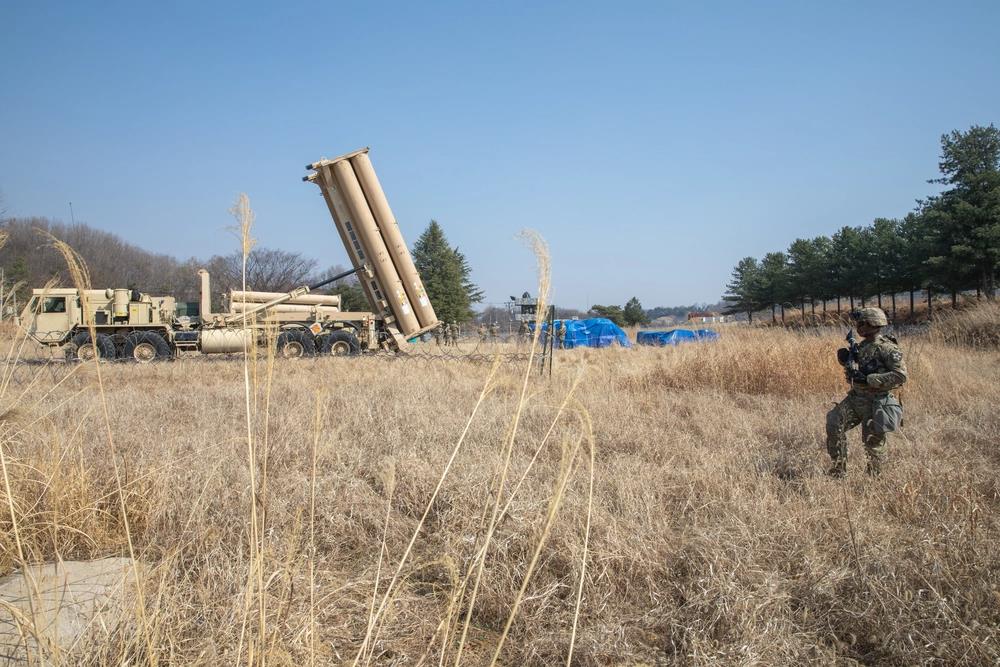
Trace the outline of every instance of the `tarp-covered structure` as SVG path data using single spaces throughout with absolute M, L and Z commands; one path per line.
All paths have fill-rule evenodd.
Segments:
M 682 343 L 691 342 L 713 341 L 719 339 L 719 334 L 713 330 L 707 329 L 690 330 L 686 329 L 674 329 L 666 331 L 638 331 L 637 336 L 637 344 L 642 345 L 660 346 L 673 345 L 678 345 Z
M 591 318 L 580 320 L 555 320 L 556 338 L 556 348 L 559 344 L 558 330 L 561 326 L 566 328 L 565 336 L 562 342 L 565 349 L 569 349 L 581 347 L 595 347 L 602 348 L 617 344 L 623 347 L 631 347 L 631 342 L 627 334 L 619 327 L 607 318 Z M 546 321 L 541 324 L 541 342 L 547 342 L 549 323 Z

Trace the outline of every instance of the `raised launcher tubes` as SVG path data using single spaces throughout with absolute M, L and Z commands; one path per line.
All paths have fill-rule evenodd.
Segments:
M 438 322 L 403 239 L 366 154 L 367 148 L 332 159 L 324 159 L 306 167 L 316 172 L 303 178 L 319 186 L 354 267 L 359 269 L 359 277 L 365 292 L 378 315 L 382 316 L 390 327 L 399 331 L 404 338 L 412 338 L 436 327 Z
M 438 321 L 406 244 L 367 153 L 360 153 L 349 159 L 384 240 L 394 265 L 402 281 L 407 295 L 422 328 L 437 326 Z

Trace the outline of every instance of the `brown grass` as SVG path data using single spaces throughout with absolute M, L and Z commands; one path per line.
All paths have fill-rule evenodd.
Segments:
M 935 339 L 942 342 L 974 347 L 1000 348 L 1000 302 L 993 301 L 980 303 L 975 307 L 949 312 L 941 316 L 933 328 L 932 334 Z
M 885 479 L 872 483 L 859 471 L 860 446 L 853 435 L 850 478 L 840 483 L 824 477 L 823 414 L 845 391 L 833 352 L 841 343 L 837 331 L 821 334 L 727 328 L 720 342 L 667 349 L 558 351 L 552 380 L 516 368 L 430 360 L 324 359 L 289 361 L 251 357 L 248 375 L 239 361 L 194 360 L 151 366 L 102 365 L 103 401 L 94 365 L 68 367 L 7 388 L 4 405 L 17 396 L 16 407 L 0 424 L 0 441 L 10 486 L 0 499 L 0 575 L 24 562 L 128 554 L 130 537 L 145 570 L 143 611 L 106 623 L 63 659 L 65 664 L 336 664 L 352 662 L 454 664 L 468 616 L 462 664 L 487 664 L 507 632 L 497 660 L 503 664 L 565 664 L 574 630 L 573 664 L 787 664 L 795 662 L 990 663 L 1000 660 L 1000 520 L 1000 351 L 952 345 L 934 335 L 901 340 L 913 378 L 904 391 L 906 430 L 891 440 L 892 467 Z M 470 595 L 480 561 L 483 570 L 474 606 Z

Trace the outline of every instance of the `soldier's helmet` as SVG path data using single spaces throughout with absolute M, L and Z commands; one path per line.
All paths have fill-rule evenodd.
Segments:
M 875 307 L 868 307 L 857 310 L 852 313 L 852 319 L 858 324 L 865 324 L 871 326 L 882 327 L 888 325 L 888 320 L 886 314 L 882 309 Z

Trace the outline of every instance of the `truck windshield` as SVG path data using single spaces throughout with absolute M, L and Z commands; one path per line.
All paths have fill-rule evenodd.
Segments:
M 43 303 L 42 312 L 45 313 L 62 313 L 66 312 L 66 301 L 65 297 L 46 297 Z

